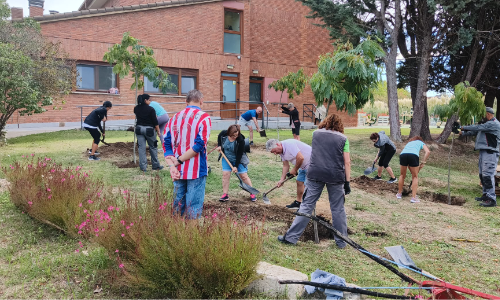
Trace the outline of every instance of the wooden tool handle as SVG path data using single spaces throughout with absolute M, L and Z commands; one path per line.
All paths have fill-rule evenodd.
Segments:
M 231 168 L 232 170 L 234 168 L 228 159 L 225 155 L 223 151 L 220 152 L 224 158 Z
M 218 148 L 218 146 L 216 146 L 216 147 L 209 151 L 207 155 L 209 155 L 210 154 Z
M 265 193 L 266 195 L 274 190 L 278 188 L 277 184 L 276 186 L 270 189 L 270 190 Z M 290 177 L 288 177 L 284 180 L 283 184 L 287 181 L 295 177 L 294 175 Z

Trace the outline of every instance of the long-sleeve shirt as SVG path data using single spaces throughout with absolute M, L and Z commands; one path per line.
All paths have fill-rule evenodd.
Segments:
M 290 123 L 289 123 L 291 126 L 293 121 L 296 125 L 300 124 L 299 111 L 295 108 L 292 110 L 290 110 L 285 106 L 282 107 L 282 112 L 290 116 Z
M 158 122 L 155 110 L 150 106 L 146 104 L 141 104 L 143 105 L 138 105 L 134 107 L 134 113 L 136 116 L 137 121 L 137 125 L 144 126 L 149 126 L 154 127 L 158 125 Z
M 500 122 L 496 118 L 492 118 L 492 119 L 482 124 L 467 126 L 463 126 L 462 136 L 473 136 L 477 135 L 475 145 L 475 150 L 489 150 L 499 152 L 500 138 Z
M 179 157 L 191 148 L 197 155 L 177 167 L 181 175 L 181 179 L 187 180 L 192 179 L 196 179 L 208 175 L 208 167 L 206 146 L 210 137 L 211 127 L 211 120 L 209 115 L 196 106 L 189 105 L 183 110 L 173 116 L 168 122 L 165 128 L 163 148 L 165 157 L 172 156 Z
M 89 125 L 94 128 L 98 128 L 102 132 L 101 122 L 105 116 L 106 118 L 107 116 L 107 111 L 106 107 L 102 106 L 102 107 L 97 108 L 90 113 L 86 118 L 84 122 L 85 124 Z

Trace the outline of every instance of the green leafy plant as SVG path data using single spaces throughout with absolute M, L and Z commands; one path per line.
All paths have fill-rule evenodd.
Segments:
M 355 47 L 349 42 L 339 46 L 335 52 L 322 55 L 317 62 L 318 68 L 318 72 L 313 75 L 310 80 L 310 84 L 316 99 L 317 105 L 322 105 L 326 100 L 327 104 L 327 114 L 331 104 L 334 102 L 338 110 L 345 110 L 350 114 L 354 114 L 356 110 L 361 108 L 369 101 L 374 102 L 374 91 L 377 87 L 379 80 L 379 68 L 375 65 L 376 60 L 384 56 L 384 52 L 378 43 L 370 39 L 367 39 Z
M 475 88 L 470 86 L 468 82 L 461 82 L 455 86 L 455 90 L 454 97 L 450 100 L 449 104 L 437 105 L 433 108 L 432 114 L 437 115 L 442 119 L 446 120 L 456 114 L 457 114 L 462 125 L 471 124 L 473 118 L 482 118 L 486 112 L 486 108 L 483 101 L 483 95 Z

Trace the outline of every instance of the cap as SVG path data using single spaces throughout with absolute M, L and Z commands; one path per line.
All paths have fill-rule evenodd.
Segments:
M 489 113 L 494 114 L 494 112 L 493 108 L 489 107 L 486 107 L 486 112 Z

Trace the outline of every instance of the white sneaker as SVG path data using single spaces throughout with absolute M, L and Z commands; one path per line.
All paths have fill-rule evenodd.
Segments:
M 388 183 L 396 183 L 397 182 L 397 178 L 391 178 L 391 179 L 386 182 Z
M 412 203 L 420 203 L 420 199 L 419 201 L 418 197 L 413 198 L 413 196 L 410 201 Z
M 95 155 L 99 155 L 101 154 L 97 151 L 93 154 Z M 91 154 L 91 150 L 89 150 L 88 152 L 89 156 Z
M 401 199 L 402 197 L 402 193 L 397 193 L 396 196 L 397 199 Z

